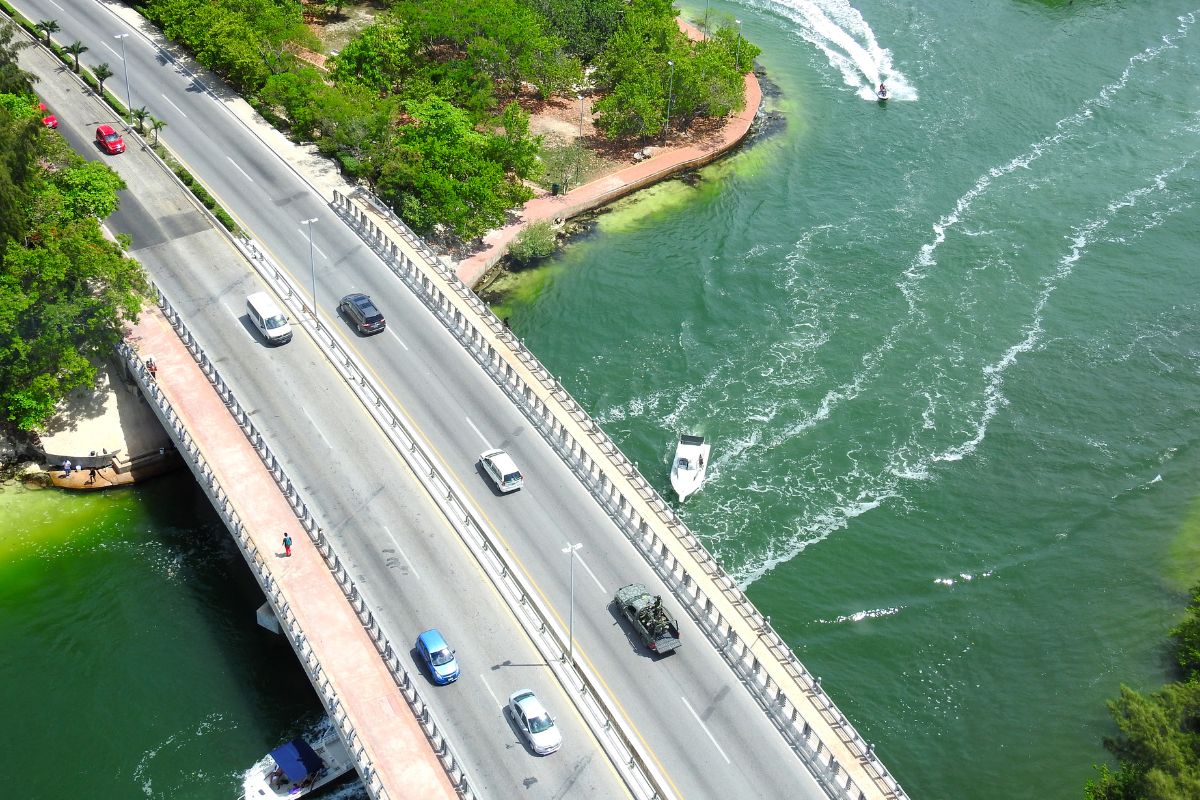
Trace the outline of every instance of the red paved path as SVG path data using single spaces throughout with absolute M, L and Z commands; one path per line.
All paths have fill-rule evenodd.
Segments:
M 152 352 L 159 367 L 157 383 L 191 433 L 266 562 L 356 730 L 390 797 L 452 800 L 457 797 L 441 765 L 367 633 L 260 458 L 168 322 L 156 308 L 143 312 L 129 339 L 141 353 Z M 285 530 L 293 537 L 293 557 L 283 558 L 281 541 Z M 263 742 L 264 751 L 277 743 Z
M 578 187 L 562 195 L 552 196 L 544 192 L 525 204 L 516 223 L 489 232 L 484 238 L 485 250 L 456 263 L 457 276 L 468 286 L 473 286 L 506 251 L 509 244 L 528 223 L 550 219 L 566 219 L 606 204 L 676 173 L 709 163 L 739 143 L 749 131 L 762 100 L 761 88 L 753 72 L 748 72 L 744 78 L 745 104 L 743 111 L 731 115 L 718 136 L 701 145 L 664 149 L 657 152 L 650 158 Z M 703 33 L 679 19 L 679 26 L 693 39 L 703 39 Z

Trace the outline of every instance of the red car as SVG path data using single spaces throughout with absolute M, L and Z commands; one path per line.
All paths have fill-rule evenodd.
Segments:
M 99 125 L 96 130 L 96 141 L 100 148 L 110 155 L 118 154 L 125 151 L 125 144 L 121 136 L 109 125 Z
M 37 109 L 43 114 L 42 118 L 42 122 L 47 128 L 56 129 L 59 125 L 57 118 L 53 114 L 49 113 L 45 104 L 40 101 L 37 105 Z

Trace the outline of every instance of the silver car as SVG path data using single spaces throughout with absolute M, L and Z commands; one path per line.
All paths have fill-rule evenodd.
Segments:
M 507 709 L 514 723 L 533 751 L 540 755 L 548 755 L 560 749 L 562 742 L 561 732 L 555 724 L 555 720 L 541 703 L 532 690 L 524 689 L 511 694 Z
M 484 470 L 500 492 L 505 493 L 520 489 L 523 485 L 523 476 L 513 460 L 506 452 L 500 449 L 493 449 L 480 454 L 479 461 Z

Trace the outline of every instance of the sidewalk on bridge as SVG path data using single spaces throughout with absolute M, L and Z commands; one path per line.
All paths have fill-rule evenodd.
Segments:
M 441 764 L 374 645 L 319 552 L 313 546 L 285 497 L 224 403 L 162 314 L 155 308 L 143 312 L 128 339 L 139 354 L 152 353 L 158 366 L 157 383 L 194 439 L 237 512 L 317 657 L 325 677 L 333 686 L 384 786 L 393 798 L 411 797 L 452 799 L 457 797 Z M 294 541 L 292 558 L 283 556 L 282 539 L 287 531 Z

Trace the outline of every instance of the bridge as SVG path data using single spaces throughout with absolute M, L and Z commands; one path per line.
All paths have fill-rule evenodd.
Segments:
M 238 220 L 248 238 L 231 238 L 198 208 L 166 168 L 140 146 L 109 162 L 130 186 L 110 226 L 133 237 L 132 250 L 156 283 L 162 318 L 148 312 L 124 353 L 128 365 L 233 534 L 375 797 L 407 797 L 413 784 L 466 797 L 544 796 L 904 798 L 902 789 L 813 677 L 682 521 L 554 377 L 398 219 L 261 123 L 246 106 L 176 54 L 129 11 L 89 2 L 67 10 L 33 0 L 16 4 L 29 18 L 57 18 L 65 38 L 102 50 L 107 32 L 134 31 L 125 44 L 133 88 L 169 126 L 164 136 L 173 151 Z M 609 606 L 614 587 L 635 580 L 651 586 L 680 611 L 685 649 L 663 660 L 649 658 Z M 39 48 L 23 56 L 73 145 L 88 153 L 89 125 L 113 115 Z M 558 715 L 566 743 L 560 753 L 539 760 L 520 750 L 500 708 L 508 691 L 533 687 Z M 244 321 L 244 297 L 265 286 L 282 298 L 300 331 L 291 344 L 265 349 Z M 436 626 L 448 634 L 465 669 L 458 684 L 437 688 L 423 680 L 409 647 L 417 631 Z M 368 290 L 390 317 L 386 335 L 357 340 L 332 311 L 339 295 Z M 527 471 L 526 490 L 497 497 L 476 472 L 475 457 L 489 446 L 504 446 Z M 277 557 L 276 541 L 294 525 L 300 544 L 294 561 Z M 140 367 L 147 354 L 161 365 L 155 382 Z

